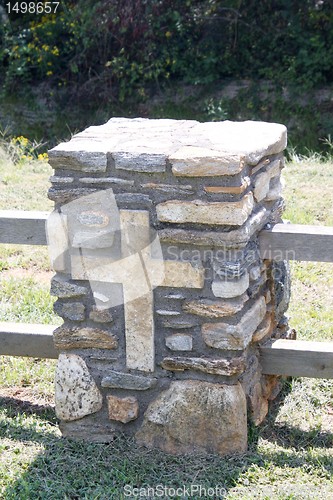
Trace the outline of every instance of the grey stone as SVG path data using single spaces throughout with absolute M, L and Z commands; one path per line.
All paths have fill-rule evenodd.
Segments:
M 120 193 L 122 194 L 117 194 L 116 193 L 115 198 L 118 203 L 128 203 L 141 204 L 148 205 L 146 204 L 151 204 L 152 201 L 149 195 L 138 193 Z
M 179 333 L 178 335 L 177 333 L 166 337 L 166 345 L 170 350 L 175 351 L 191 351 L 192 349 L 193 339 L 191 335 L 183 334 Z
M 177 455 L 184 454 L 208 454 L 217 453 L 221 455 L 244 453 L 247 448 L 247 430 L 246 399 L 243 390 L 239 384 L 231 386 L 198 381 L 178 381 L 172 383 L 169 389 L 160 394 L 149 406 L 145 413 L 143 423 L 136 435 L 137 442 L 149 448 L 159 448 L 165 452 Z
M 132 390 L 147 390 L 156 386 L 157 380 L 156 378 L 147 377 L 121 372 L 111 370 L 107 370 L 107 375 L 102 378 L 101 386 L 105 388 L 110 388 Z
M 130 186 L 130 187 L 134 186 L 135 182 L 132 180 L 110 177 L 83 177 L 85 178 L 80 178 L 79 181 L 84 184 L 113 184 L 123 186 Z
M 77 140 L 75 137 L 67 143 L 62 143 L 52 149 L 48 153 L 50 165 L 54 168 L 66 168 L 72 170 L 77 170 L 85 172 L 106 172 L 107 162 L 106 152 L 102 151 L 98 151 L 98 145 L 93 141 L 87 141 Z M 94 152 L 94 145 L 96 145 L 96 149 Z
M 183 318 L 178 319 L 176 318 L 167 318 L 161 321 L 162 326 L 166 328 L 181 329 L 186 329 L 195 327 L 198 323 L 197 321 Z
M 48 192 L 48 198 L 56 203 L 66 203 L 75 199 L 83 197 L 91 194 L 97 191 L 96 189 L 88 188 L 80 188 L 60 189 L 51 187 Z
M 74 354 L 60 353 L 55 376 L 55 408 L 58 418 L 67 421 L 76 420 L 101 410 L 103 401 L 102 396 L 83 359 L 79 356 Z
M 54 311 L 62 317 L 69 320 L 76 321 L 83 321 L 85 318 L 85 307 L 82 303 L 78 302 L 71 302 L 65 303 L 58 301 L 54 304 Z
M 52 296 L 56 296 L 60 298 L 69 298 L 82 297 L 87 295 L 88 291 L 87 287 L 79 285 L 75 283 L 70 283 L 66 278 L 61 275 L 57 275 L 52 278 L 51 282 L 51 286 L 50 293 Z
M 166 157 L 164 154 L 132 152 L 127 152 L 116 152 L 112 154 L 115 164 L 115 168 L 118 170 L 128 170 L 136 172 L 145 172 L 149 173 L 160 172 L 164 172 L 166 168 Z

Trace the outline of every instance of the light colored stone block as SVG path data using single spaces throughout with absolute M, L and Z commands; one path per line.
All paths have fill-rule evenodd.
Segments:
M 231 350 L 242 350 L 246 348 L 251 341 L 254 333 L 264 318 L 266 313 L 266 305 L 264 297 L 260 297 L 248 311 L 243 316 L 239 322 L 235 325 L 231 325 L 227 323 L 207 323 L 202 325 L 202 335 L 205 342 L 208 346 L 218 349 Z
M 216 225 L 231 225 L 242 226 L 251 213 L 254 206 L 253 195 L 250 193 L 243 197 L 239 202 L 204 202 L 200 200 L 188 201 L 181 201 L 173 200 L 158 204 L 156 208 L 158 220 L 163 222 L 180 223 L 194 223 Z
M 131 396 L 122 398 L 111 395 L 108 395 L 107 398 L 109 419 L 119 421 L 125 424 L 137 418 L 139 413 L 139 407 L 138 402 L 136 398 Z
M 169 389 L 161 393 L 149 406 L 145 414 L 143 424 L 135 436 L 139 444 L 152 448 L 157 447 L 165 452 L 177 455 L 182 454 L 206 454 L 217 453 L 221 455 L 244 453 L 247 448 L 247 421 L 246 400 L 244 392 L 239 384 L 230 386 L 198 381 L 179 381 L 171 383 Z
M 180 334 L 174 334 L 167 337 L 166 338 L 166 345 L 170 350 L 175 351 L 191 351 L 192 349 L 193 340 L 191 335 L 184 334 L 178 333 Z
M 107 165 L 107 144 L 102 144 L 95 140 L 83 140 L 77 136 L 74 136 L 70 142 L 59 144 L 48 152 L 50 165 L 54 168 L 64 168 L 72 170 L 77 170 L 85 172 L 105 172 Z
M 126 366 L 130 369 L 135 369 L 147 372 L 153 372 L 155 367 L 154 332 L 153 307 L 153 294 L 149 293 L 134 300 L 126 301 L 126 291 L 124 288 L 125 316 L 126 350 Z
M 55 376 L 55 408 L 57 417 L 66 421 L 71 421 L 79 419 L 98 411 L 102 408 L 102 396 L 94 380 L 90 374 L 85 362 L 79 355 L 60 353 Z
M 227 299 L 232 298 L 238 297 L 242 295 L 246 292 L 249 287 L 249 275 L 247 271 L 240 279 L 236 280 L 213 281 L 212 285 L 212 289 L 214 296 Z
M 169 157 L 169 160 L 172 166 L 172 173 L 176 176 L 197 177 L 201 177 L 225 175 L 234 175 L 240 172 L 244 167 L 244 159 L 238 154 L 231 154 L 223 151 L 213 150 L 207 148 L 192 146 L 184 146 Z

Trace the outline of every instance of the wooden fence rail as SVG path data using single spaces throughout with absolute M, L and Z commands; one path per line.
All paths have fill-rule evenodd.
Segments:
M 333 227 L 315 226 L 288 224 L 277 224 L 271 229 L 262 231 L 259 235 L 259 245 L 261 257 L 265 259 L 333 262 Z M 286 340 L 271 340 L 259 348 L 261 365 L 264 374 L 268 374 L 322 378 L 333 378 L 333 343 Z M 26 356 L 41 358 L 57 358 L 58 354 L 53 345 L 53 331 L 56 326 L 9 323 L 0 323 L 0 355 Z M 47 245 L 46 228 L 48 212 L 0 211 L 0 244 Z

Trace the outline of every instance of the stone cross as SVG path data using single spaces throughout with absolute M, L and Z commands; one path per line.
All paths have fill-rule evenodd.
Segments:
M 147 372 L 153 372 L 155 368 L 153 297 L 153 289 L 159 286 L 168 287 L 197 288 L 203 288 L 204 282 L 204 269 L 200 267 L 195 267 L 189 262 L 184 262 L 177 260 L 164 260 L 160 252 L 157 259 L 151 254 L 158 253 L 158 241 L 150 242 L 149 212 L 144 210 L 120 210 L 121 256 L 120 260 L 106 262 L 95 257 L 91 258 L 84 255 L 72 257 L 72 279 L 87 279 L 94 282 L 121 283 L 123 288 L 123 297 L 125 321 L 126 349 L 126 366 L 130 369 L 135 369 Z

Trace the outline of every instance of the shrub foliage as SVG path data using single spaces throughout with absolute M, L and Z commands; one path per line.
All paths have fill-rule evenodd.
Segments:
M 191 84 L 209 83 L 222 78 L 262 78 L 272 80 L 280 85 L 288 84 L 310 88 L 333 80 L 333 10 L 331 0 L 261 0 L 119 0 L 80 0 L 76 1 L 62 0 L 56 14 L 33 15 L 11 12 L 0 28 L 1 43 L 0 52 L 0 76 L 2 87 L 7 90 L 20 83 L 31 84 L 47 81 L 50 87 L 66 87 L 86 89 L 87 94 L 97 92 L 123 100 L 131 95 L 144 97 L 150 85 L 162 85 L 168 80 L 181 80 Z

